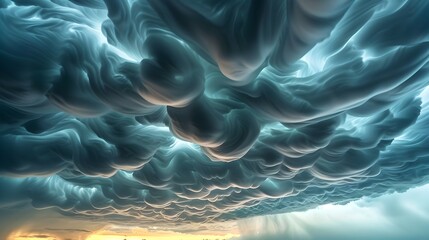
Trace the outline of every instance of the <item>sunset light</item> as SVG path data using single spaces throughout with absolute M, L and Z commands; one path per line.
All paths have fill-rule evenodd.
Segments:
M 429 238 L 429 0 L 0 0 L 0 240 L 423 240 Z

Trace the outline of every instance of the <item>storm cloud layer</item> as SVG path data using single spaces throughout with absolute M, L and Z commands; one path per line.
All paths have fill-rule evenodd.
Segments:
M 309 209 L 326 203 L 346 203 L 364 196 L 376 197 L 387 192 L 400 191 L 429 182 L 429 106 L 427 102 L 429 79 L 429 1 L 339 1 L 335 0 L 265 1 L 110 0 L 37 0 L 1 0 L 0 6 L 0 208 L 11 208 L 30 203 L 35 208 L 54 208 L 67 216 L 94 218 L 103 217 L 109 222 L 172 224 L 225 221 L 259 215 Z

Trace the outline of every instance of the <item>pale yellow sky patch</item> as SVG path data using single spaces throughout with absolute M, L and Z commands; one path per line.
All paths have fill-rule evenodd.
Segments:
M 151 230 L 140 228 L 132 228 L 127 234 L 121 233 L 117 233 L 111 230 L 102 229 L 88 236 L 85 240 L 125 240 L 123 239 L 132 240 L 143 240 L 141 239 L 150 240 L 200 240 L 205 239 L 216 240 L 227 240 L 238 236 L 238 234 L 230 234 L 232 233 L 224 234 L 215 234 L 211 232 L 207 234 L 208 233 L 198 233 L 192 234 L 175 232 L 173 231 Z
M 179 233 L 179 232 L 151 229 L 152 230 L 141 228 L 130 228 L 125 233 L 123 227 L 119 233 L 110 229 L 116 229 L 111 226 L 106 229 L 104 228 L 99 230 L 92 233 L 88 236 L 83 239 L 77 239 L 81 240 L 144 240 L 207 240 L 227 240 L 238 236 L 238 234 L 216 234 L 211 232 L 190 234 L 191 233 Z M 47 233 L 19 231 L 15 231 L 10 234 L 6 240 L 63 240 L 68 239 L 56 236 L 51 233 Z

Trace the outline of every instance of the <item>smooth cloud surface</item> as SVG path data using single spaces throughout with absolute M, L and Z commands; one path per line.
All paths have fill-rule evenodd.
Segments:
M 303 210 L 329 203 L 344 203 L 366 196 L 378 196 L 390 191 L 400 191 L 429 182 L 429 107 L 424 90 L 429 84 L 429 2 L 425 1 L 224 1 L 116 1 L 55 0 L 49 1 L 0 0 L 0 176 L 0 208 L 10 208 L 29 202 L 36 208 L 55 208 L 67 216 L 103 217 L 109 222 L 128 222 L 132 224 L 181 224 L 193 222 L 216 222 L 272 213 Z

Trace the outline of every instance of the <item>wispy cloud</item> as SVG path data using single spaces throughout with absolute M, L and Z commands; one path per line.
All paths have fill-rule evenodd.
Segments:
M 50 231 L 55 231 L 70 232 L 83 232 L 90 233 L 91 231 L 83 229 L 79 229 L 67 228 L 45 228 L 45 230 Z

